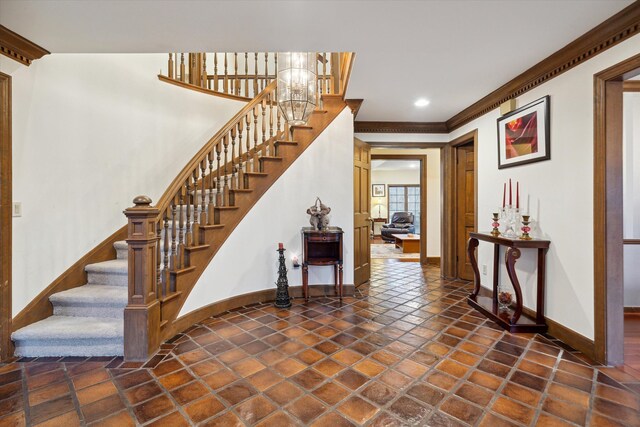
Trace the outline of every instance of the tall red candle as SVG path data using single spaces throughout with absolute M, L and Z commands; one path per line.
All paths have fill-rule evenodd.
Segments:
M 519 182 L 517 182 L 516 185 L 516 208 L 519 209 Z
M 512 206 L 512 183 L 510 178 L 509 181 L 509 206 Z
M 503 196 L 502 207 L 505 208 L 506 198 L 506 181 L 503 186 Z
M 283 243 L 278 243 L 278 248 L 279 250 L 283 249 Z

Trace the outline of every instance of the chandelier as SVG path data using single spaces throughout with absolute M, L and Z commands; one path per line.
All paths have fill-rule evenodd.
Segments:
M 317 76 L 315 71 L 316 59 L 316 53 L 306 53 L 286 52 L 288 53 L 277 53 L 277 99 L 279 108 L 282 113 L 290 125 L 304 125 L 317 104 Z

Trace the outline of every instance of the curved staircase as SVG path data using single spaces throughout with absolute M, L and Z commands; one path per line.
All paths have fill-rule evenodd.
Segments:
M 264 89 L 211 138 L 182 170 L 153 207 L 149 198 L 140 196 L 135 199 L 135 206 L 124 211 L 129 220 L 127 241 L 121 241 L 123 230 L 119 231 L 82 259 L 100 261 L 83 264 L 87 284 L 77 283 L 79 274 L 66 273 L 40 295 L 40 301 L 34 301 L 32 306 L 41 306 L 46 296 L 53 307 L 52 315 L 30 324 L 12 333 L 16 356 L 101 356 L 124 355 L 126 360 L 144 360 L 158 348 L 159 344 L 199 320 L 190 315 L 188 324 L 177 316 L 188 295 L 212 259 L 239 223 L 271 186 L 345 108 L 344 93 L 350 72 L 353 54 L 347 53 L 334 62 L 341 67 L 332 74 L 332 94 L 322 78 L 319 94 L 322 100 L 322 108 L 315 109 L 306 126 L 287 126 L 275 103 L 275 81 L 268 83 L 265 76 Z

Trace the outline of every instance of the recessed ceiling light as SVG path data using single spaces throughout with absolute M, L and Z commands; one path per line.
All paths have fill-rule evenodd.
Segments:
M 424 107 L 428 105 L 429 105 L 430 101 L 426 99 L 422 98 L 415 101 L 414 105 L 417 107 Z

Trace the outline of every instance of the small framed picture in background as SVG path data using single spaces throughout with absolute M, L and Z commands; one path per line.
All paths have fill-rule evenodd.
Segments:
M 550 130 L 549 95 L 535 101 L 513 111 L 497 119 L 498 135 L 498 169 L 541 161 L 550 159 Z
M 385 197 L 385 184 L 373 184 L 372 187 L 372 197 Z

